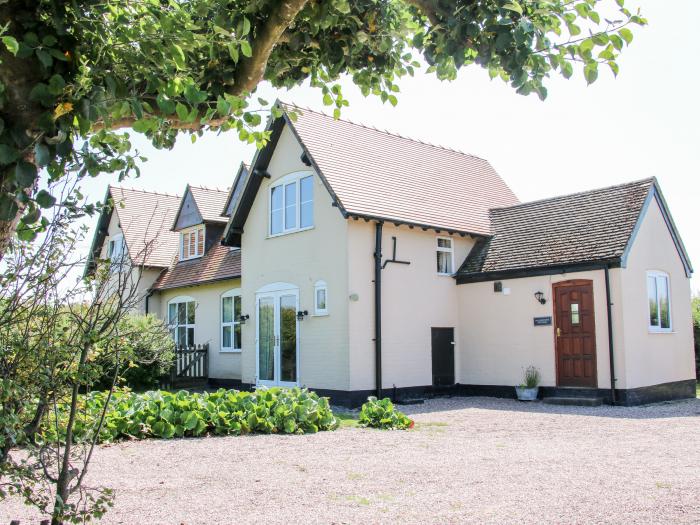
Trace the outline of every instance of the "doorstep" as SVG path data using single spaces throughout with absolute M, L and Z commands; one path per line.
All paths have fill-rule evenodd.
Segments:
M 574 397 L 553 396 L 549 397 L 543 397 L 542 402 L 546 404 L 565 406 L 580 406 L 595 407 L 603 405 L 604 401 L 603 397 L 584 397 L 580 396 Z

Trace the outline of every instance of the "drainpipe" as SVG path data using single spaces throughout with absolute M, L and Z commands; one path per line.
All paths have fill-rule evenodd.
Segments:
M 382 399 L 382 373 L 381 362 L 382 358 L 381 343 L 382 314 L 381 305 L 381 264 L 382 254 L 381 250 L 382 244 L 382 234 L 383 222 L 377 222 L 375 226 L 375 249 L 374 254 L 375 266 L 374 270 L 375 308 L 375 368 L 376 398 Z
M 616 405 L 615 382 L 616 382 L 614 364 L 614 347 L 613 334 L 612 313 L 612 309 L 609 272 L 609 266 L 607 263 L 604 268 L 605 277 L 606 295 L 607 311 L 608 333 L 609 350 L 610 370 L 611 401 L 612 405 Z

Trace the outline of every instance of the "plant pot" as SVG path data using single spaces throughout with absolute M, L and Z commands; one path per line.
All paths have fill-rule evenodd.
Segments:
M 515 388 L 518 400 L 525 401 L 533 401 L 537 400 L 539 389 L 539 387 L 530 388 L 518 386 Z

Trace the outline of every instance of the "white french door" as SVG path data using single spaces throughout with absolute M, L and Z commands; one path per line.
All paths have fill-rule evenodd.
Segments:
M 256 297 L 256 337 L 257 381 L 259 385 L 292 387 L 298 385 L 299 365 L 298 338 L 298 322 L 297 318 L 298 304 L 298 289 L 289 287 L 284 289 L 259 292 Z

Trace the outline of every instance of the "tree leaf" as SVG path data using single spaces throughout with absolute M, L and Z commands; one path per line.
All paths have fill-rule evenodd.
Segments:
M 50 151 L 47 145 L 39 143 L 34 147 L 35 162 L 39 167 L 43 167 L 48 165 L 51 159 Z
M 2 41 L 5 46 L 9 52 L 16 56 L 19 49 L 19 44 L 15 38 L 11 36 L 2 36 Z
M 245 40 L 244 40 L 240 42 L 241 53 L 245 56 L 249 58 L 252 56 L 252 49 L 249 42 Z
M 10 164 L 16 160 L 19 156 L 19 155 L 16 149 L 8 145 L 4 144 L 0 144 L 0 164 Z
M 33 185 L 37 178 L 38 173 L 35 165 L 21 159 L 16 165 L 15 170 L 15 180 L 18 186 L 23 189 L 31 187 Z
M 597 79 L 598 73 L 598 66 L 597 62 L 589 62 L 584 67 L 584 76 L 586 80 L 589 85 L 593 83 Z
M 37 204 L 43 208 L 49 208 L 55 205 L 56 201 L 56 198 L 46 191 L 42 189 L 37 194 L 34 199 L 37 203 Z
M 619 36 L 623 38 L 627 44 L 631 43 L 633 39 L 633 35 L 632 31 L 627 28 L 621 28 L 618 32 Z
M 227 47 L 228 47 L 229 54 L 232 60 L 237 63 L 239 59 L 239 50 L 237 44 L 234 42 L 230 42 Z

